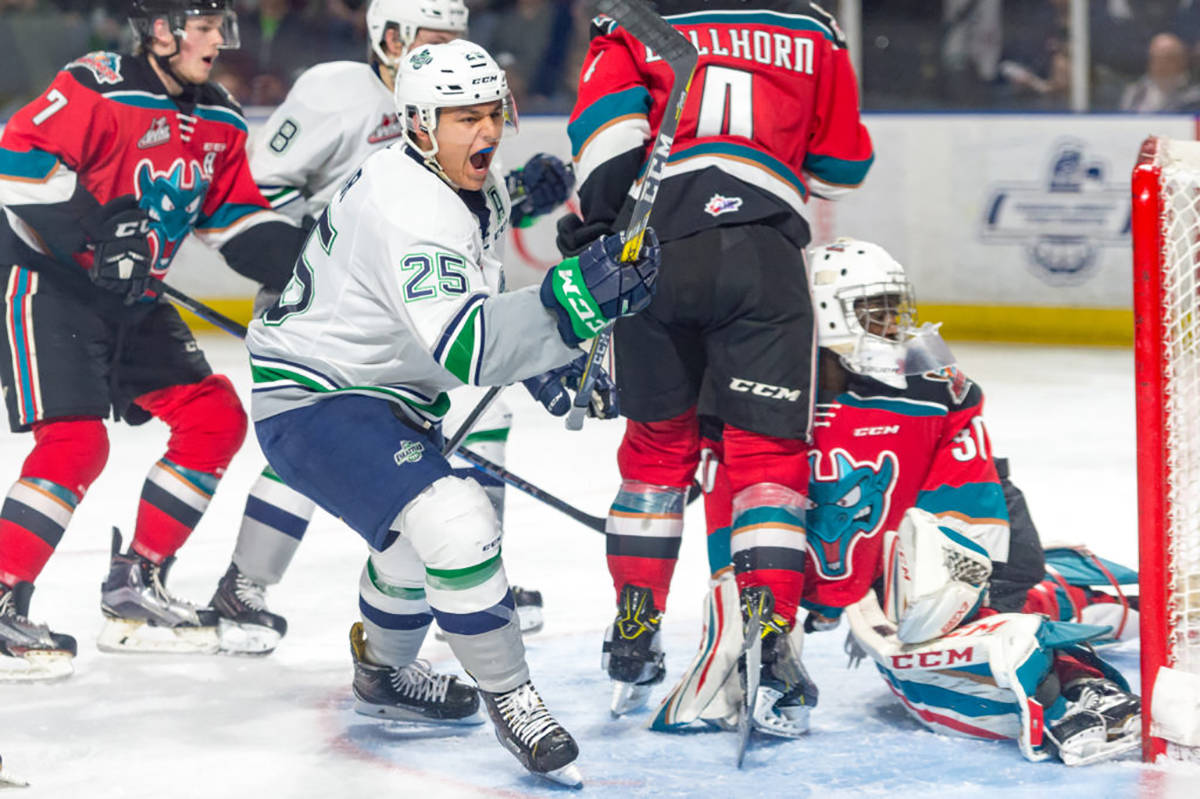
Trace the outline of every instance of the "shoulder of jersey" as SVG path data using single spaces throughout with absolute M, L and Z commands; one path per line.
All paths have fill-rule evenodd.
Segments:
M 383 84 L 370 65 L 364 62 L 338 61 L 319 64 L 310 68 L 300 75 L 289 93 L 289 97 L 301 100 L 306 106 L 323 111 L 342 111 L 356 109 L 374 116 L 376 108 L 373 101 Z
M 808 18 L 828 32 L 828 36 L 837 47 L 845 48 L 845 37 L 834 17 L 817 3 L 806 0 L 762 0 L 749 9 L 745 0 L 656 0 L 655 9 L 661 16 L 669 19 L 677 15 L 699 13 L 711 14 L 705 21 L 719 23 L 722 12 L 736 12 L 747 14 L 758 12 L 770 12 Z M 591 36 L 610 35 L 619 27 L 619 23 L 608 15 L 600 14 L 592 20 Z M 670 20 L 682 25 L 684 20 Z
M 459 227 L 470 215 L 465 206 L 450 187 L 440 178 L 409 156 L 399 142 L 369 156 L 363 164 L 363 181 L 370 195 L 369 204 L 397 226 L 415 232 L 423 238 Z
M 79 57 L 64 66 L 62 70 L 67 72 L 80 84 L 86 88 L 102 93 L 119 90 L 154 91 L 154 85 L 150 82 L 146 73 L 154 74 L 148 65 L 143 65 L 138 57 L 129 54 L 105 51 L 94 51 Z M 157 90 L 161 93 L 161 84 Z
M 951 412 L 967 409 L 979 405 L 984 398 L 980 387 L 956 366 L 950 366 L 938 371 L 910 377 L 904 397 L 911 399 L 942 404 Z

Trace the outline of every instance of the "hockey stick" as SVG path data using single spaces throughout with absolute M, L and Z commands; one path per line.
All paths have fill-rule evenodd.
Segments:
M 492 386 L 485 395 L 470 413 L 459 428 L 446 442 L 443 448 L 442 455 L 447 458 L 455 454 L 462 442 L 469 434 L 479 419 L 506 386 Z
M 613 19 L 646 47 L 658 54 L 672 70 L 674 81 L 653 147 L 647 169 L 625 231 L 621 262 L 631 263 L 637 260 L 658 189 L 698 59 L 698 53 L 692 43 L 641 0 L 598 0 L 597 10 Z M 579 383 L 579 387 L 566 420 L 568 430 L 581 430 L 596 380 L 596 367 L 603 361 L 609 348 L 612 324 L 610 323 L 594 337 Z
M 169 285 L 161 283 L 161 293 L 174 303 L 215 326 L 239 338 L 245 339 L 247 331 L 246 326 L 226 316 Z

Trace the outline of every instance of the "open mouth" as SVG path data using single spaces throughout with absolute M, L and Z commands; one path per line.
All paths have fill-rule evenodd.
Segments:
M 488 147 L 475 153 L 470 156 L 469 161 L 473 168 L 480 171 L 487 171 L 495 152 L 495 147 Z

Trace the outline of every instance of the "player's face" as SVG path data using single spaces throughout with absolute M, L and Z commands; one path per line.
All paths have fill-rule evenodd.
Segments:
M 426 44 L 442 44 L 459 39 L 461 34 L 454 31 L 419 28 L 409 49 L 414 49 Z
M 482 188 L 502 135 L 504 120 L 503 104 L 499 101 L 471 106 L 442 108 L 435 132 L 438 144 L 437 159 L 448 177 L 459 187 L 476 191 Z
M 195 16 L 186 20 L 185 35 L 179 44 L 179 53 L 170 59 L 172 69 L 182 78 L 192 83 L 205 83 L 210 75 L 220 47 L 225 42 L 221 32 L 223 19 L 220 15 Z
M 856 301 L 854 308 L 858 322 L 868 334 L 897 341 L 900 335 L 899 318 L 902 299 L 897 295 L 880 295 Z

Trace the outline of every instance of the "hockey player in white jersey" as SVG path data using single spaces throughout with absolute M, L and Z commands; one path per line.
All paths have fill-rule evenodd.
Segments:
M 436 618 L 459 662 L 476 683 L 499 739 L 531 772 L 568 784 L 580 783 L 575 741 L 551 716 L 531 683 L 501 556 L 501 535 L 493 508 L 479 483 L 457 477 L 439 450 L 440 424 L 451 402 L 446 392 L 463 385 L 499 385 L 548 373 L 577 376 L 583 362 L 578 345 L 617 317 L 636 313 L 650 303 L 659 260 L 657 237 L 650 231 L 636 262 L 620 264 L 621 236 L 608 236 L 549 271 L 541 286 L 501 293 L 500 247 L 509 217 L 510 198 L 493 160 L 511 107 L 504 73 L 483 49 L 462 40 L 410 50 L 398 67 L 397 102 L 405 127 L 401 141 L 370 156 L 334 193 L 297 261 L 294 277 L 275 305 L 251 324 L 248 339 L 254 384 L 252 410 L 257 436 L 270 464 L 284 481 L 348 524 L 370 544 L 370 583 L 384 602 L 361 605 L 363 622 L 352 627 L 357 684 L 378 688 L 391 706 L 408 702 L 414 717 L 468 717 L 472 708 L 465 684 L 424 670 L 421 683 L 407 679 L 429 624 Z
M 368 50 L 366 62 L 340 61 L 316 65 L 303 74 L 269 120 L 251 150 L 251 170 L 263 194 L 278 211 L 300 222 L 318 217 L 342 181 L 372 153 L 400 139 L 403 130 L 392 98 L 396 66 L 406 51 L 424 44 L 449 42 L 466 34 L 468 12 L 463 0 L 372 0 L 367 6 Z M 287 630 L 286 619 L 266 608 L 266 587 L 280 582 L 303 537 L 315 508 L 310 500 L 284 486 L 268 466 L 251 489 L 231 562 L 210 603 L 220 615 L 222 640 L 225 650 L 267 655 Z M 506 178 L 510 193 L 520 197 L 510 221 L 516 227 L 563 204 L 573 187 L 573 175 L 558 158 L 541 153 Z M 493 402 L 464 443 L 496 464 L 503 465 L 512 413 L 502 401 Z M 541 593 L 513 586 L 522 630 L 531 634 L 542 627 Z M 454 459 L 459 472 L 482 482 L 503 522 L 504 483 Z M 457 400 L 445 422 L 447 431 L 457 430 L 482 392 Z M 276 294 L 263 291 L 256 303 L 256 312 L 275 300 Z M 560 395 L 549 391 L 550 400 Z

